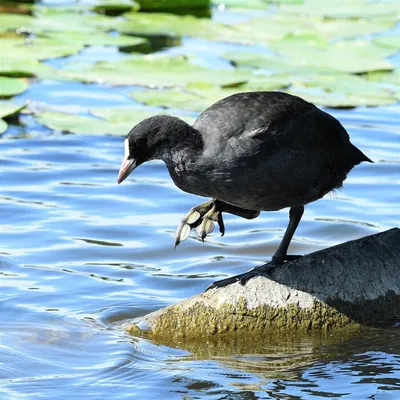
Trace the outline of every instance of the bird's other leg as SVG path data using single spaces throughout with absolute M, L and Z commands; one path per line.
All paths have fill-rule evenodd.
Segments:
M 240 216 L 247 219 L 251 219 L 257 217 L 260 212 L 258 211 L 243 209 L 223 202 L 218 200 L 210 200 L 192 208 L 185 216 L 182 220 L 176 231 L 174 239 L 175 249 L 178 244 L 186 239 L 189 235 L 191 230 L 195 228 L 199 237 L 204 241 L 205 237 L 214 230 L 214 221 L 218 223 L 221 236 L 223 236 L 225 232 L 224 221 L 223 223 L 222 212 L 226 212 Z
M 245 273 L 215 282 L 206 289 L 206 291 L 213 288 L 222 287 L 239 281 L 243 285 L 245 285 L 247 281 L 261 273 L 269 273 L 276 267 L 284 263 L 284 261 L 289 261 L 302 257 L 300 256 L 295 256 L 287 255 L 288 248 L 292 238 L 298 226 L 304 211 L 304 205 L 299 207 L 291 207 L 289 214 L 289 222 L 283 237 L 278 248 L 272 258 L 272 261 L 261 266 L 253 268 L 253 269 Z

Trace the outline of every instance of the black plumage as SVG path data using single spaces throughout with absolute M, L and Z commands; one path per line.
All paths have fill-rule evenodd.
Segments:
M 178 118 L 167 116 L 155 116 L 141 122 L 130 131 L 126 142 L 125 157 L 118 179 L 120 183 L 137 166 L 148 160 L 159 159 L 164 161 L 175 184 L 183 191 L 214 199 L 192 209 L 182 222 L 175 238 L 176 244 L 185 239 L 192 228 L 196 228 L 203 239 L 213 228 L 212 220 L 218 222 L 223 233 L 222 212 L 229 212 L 247 218 L 254 218 L 262 211 L 273 211 L 291 207 L 290 222 L 284 238 L 268 267 L 282 263 L 287 257 L 287 248 L 303 212 L 304 205 L 320 198 L 334 189 L 340 187 L 351 169 L 363 161 L 372 161 L 350 142 L 348 133 L 337 119 L 301 98 L 280 92 L 250 92 L 235 94 L 219 101 L 204 111 L 191 126 Z M 243 281 L 252 276 L 237 276 Z

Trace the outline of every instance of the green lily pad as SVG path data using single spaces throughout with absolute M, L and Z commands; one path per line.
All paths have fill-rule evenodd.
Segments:
M 380 85 L 390 89 L 399 101 L 400 99 L 400 70 L 398 69 L 390 73 L 381 72 L 373 73 L 367 75 L 367 79 L 370 81 L 379 83 Z
M 291 65 L 306 66 L 311 69 L 315 68 L 330 69 L 336 71 L 351 73 L 363 73 L 371 71 L 389 71 L 394 68 L 392 64 L 383 58 L 394 53 L 393 49 L 379 47 L 367 41 L 345 41 L 337 42 L 324 49 L 313 47 L 308 47 L 306 53 L 301 46 L 286 46 L 279 49 L 279 43 L 276 47 L 282 55 L 286 57 Z
M 199 18 L 190 15 L 180 16 L 163 13 L 147 13 L 141 12 L 139 13 L 128 13 L 124 15 L 126 19 L 117 23 L 116 27 L 120 32 L 145 36 L 149 37 L 153 37 L 157 35 L 161 35 L 171 37 L 194 36 L 212 39 L 221 37 L 225 32 L 226 36 L 231 29 L 222 24 L 218 24 L 209 19 Z
M 130 92 L 130 96 L 136 100 L 148 105 L 196 111 L 203 111 L 214 103 L 226 97 L 239 92 L 244 92 L 258 90 L 273 90 L 280 89 L 289 85 L 289 81 L 287 77 L 272 77 L 255 79 L 248 84 L 244 84 L 237 87 L 229 88 L 223 88 L 207 85 L 189 85 L 185 91 L 179 90 L 151 90 Z
M 116 62 L 99 62 L 94 65 L 80 64 L 75 64 L 68 69 L 61 71 L 62 75 L 71 79 L 80 80 L 86 82 L 95 82 L 106 83 L 114 85 L 132 85 L 162 87 L 187 86 L 190 83 L 206 83 L 220 86 L 246 82 L 252 74 L 245 71 L 219 70 L 212 70 L 194 65 L 182 57 L 151 56 L 134 57 Z
M 22 63 L 20 58 L 13 59 L 9 57 L 6 57 L 1 60 L 0 65 L 0 75 L 8 77 L 29 77 L 54 78 L 59 73 L 55 69 L 48 65 L 41 63 L 36 60 L 28 60 L 24 59 Z M 57 77 L 57 79 L 62 79 L 62 77 Z
M 2 13 L 1 16 L 0 32 L 6 32 L 6 31 L 19 29 L 25 27 L 23 28 L 31 27 L 32 24 L 34 24 L 34 17 L 28 15 L 18 14 L 6 13 Z
M 98 30 L 106 31 L 115 29 L 116 22 L 114 18 L 96 14 L 95 15 L 75 12 L 67 12 L 61 8 L 53 8 L 37 7 L 35 16 L 22 15 L 18 14 L 9 14 L 5 13 L 1 15 L 1 19 L 0 32 L 20 30 L 29 30 L 35 33 L 54 32 L 60 31 L 63 32 L 73 31 L 77 32 L 95 32 Z
M 269 15 L 264 17 L 254 18 L 242 23 L 234 24 L 229 31 L 222 31 L 223 35 L 219 40 L 249 44 L 258 44 L 265 45 L 270 42 L 278 40 L 294 32 L 298 35 L 314 35 L 317 33 L 328 40 L 354 37 L 360 35 L 381 32 L 385 31 L 395 26 L 395 21 L 390 19 L 380 20 L 327 19 L 315 17 L 305 17 L 301 15 L 279 15 Z
M 210 5 L 210 0 L 136 0 L 140 5 L 140 9 L 144 11 L 156 11 L 163 10 L 184 9 L 208 8 Z
M 96 12 L 112 16 L 116 16 L 129 11 L 137 11 L 140 9 L 140 5 L 136 1 L 130 0 L 102 0 L 97 3 L 92 9 Z
M 25 80 L 21 79 L 5 77 L 4 76 L 0 76 L 0 97 L 10 97 L 21 93 L 27 90 L 28 86 L 27 82 Z
M 111 107 L 96 107 L 90 109 L 91 114 L 105 119 L 110 122 L 114 124 L 126 124 L 130 125 L 127 131 L 123 134 L 127 134 L 132 127 L 143 120 L 150 117 L 157 115 L 165 115 L 165 114 L 177 117 L 185 121 L 189 124 L 191 124 L 195 121 L 194 117 L 182 114 L 178 112 L 156 111 L 148 110 L 148 109 Z
M 139 91 L 131 92 L 130 94 L 134 99 L 147 105 L 174 108 L 188 110 L 201 111 L 213 104 L 216 100 L 201 95 L 197 92 L 187 92 L 176 90 L 150 90 L 148 91 Z M 226 91 L 231 93 L 231 89 Z M 221 96 L 217 99 L 223 98 Z
M 261 9 L 259 8 L 266 9 L 270 3 L 274 4 L 275 3 L 280 5 L 285 4 L 302 4 L 305 0 L 254 0 L 250 1 L 246 0 L 213 0 L 213 4 L 217 6 L 222 5 L 230 9 L 236 9 L 240 10 L 247 9 Z
M 8 127 L 8 126 L 7 122 L 2 119 L 0 119 L 0 134 L 1 134 L 7 131 Z
M 129 49 L 132 51 L 140 51 L 144 48 L 147 48 L 148 43 L 147 39 L 132 36 L 122 35 L 112 35 L 105 32 L 96 32 L 96 34 L 85 32 L 57 32 L 46 34 L 46 37 L 58 44 L 76 45 L 83 46 L 116 46 L 125 49 Z
M 2 51 L 9 55 L 10 58 L 22 62 L 25 60 L 44 60 L 48 59 L 68 56 L 78 52 L 82 48 L 82 44 L 56 40 L 51 38 L 37 37 L 33 39 L 27 39 L 20 37 L 22 38 L 12 38 L 2 39 Z
M 13 103 L 8 101 L 0 101 L 0 118 L 3 118 L 15 115 L 27 107 L 27 105 L 26 104 L 22 105 Z
M 302 4 L 294 5 L 284 5 L 280 7 L 280 12 L 298 15 L 317 16 L 333 18 L 375 18 L 383 17 L 397 19 L 400 15 L 400 10 L 397 2 L 372 2 L 368 0 L 338 0 L 332 1 L 308 0 Z
M 346 108 L 360 106 L 377 106 L 393 104 L 397 102 L 395 94 L 390 90 L 375 83 L 358 76 L 344 75 L 318 75 L 309 77 L 299 77 L 293 79 L 293 85 L 289 90 L 290 93 L 303 97 L 320 105 L 335 108 Z
M 372 39 L 373 43 L 374 43 L 379 46 L 386 47 L 387 47 L 394 50 L 395 51 L 399 51 L 400 49 L 400 39 L 398 35 L 397 36 L 393 35 L 387 35 L 383 36 L 379 36 Z
M 39 123 L 46 126 L 51 129 L 63 132 L 94 135 L 105 135 L 109 134 L 112 135 L 119 134 L 121 135 L 125 132 L 121 132 L 117 124 L 110 124 L 99 118 L 94 118 L 58 112 L 44 112 L 36 114 L 36 118 Z
M 127 135 L 133 126 L 144 119 L 158 114 L 156 112 L 152 112 L 148 110 L 129 108 L 119 108 L 101 107 L 99 108 L 94 108 L 90 110 L 91 114 L 99 118 L 96 118 L 58 112 L 44 112 L 36 114 L 36 118 L 38 122 L 53 130 L 78 134 L 91 135 L 113 135 L 122 136 Z M 188 121 L 193 122 L 194 118 L 178 116 Z
M 396 84 L 400 86 L 400 70 L 398 69 L 388 73 L 386 72 L 374 72 L 367 75 L 367 79 L 372 81 L 376 81 L 382 83 Z
M 297 70 L 315 72 L 333 71 L 351 73 L 364 73 L 372 71 L 390 71 L 395 67 L 389 62 L 383 58 L 393 53 L 393 49 L 389 48 L 379 48 L 374 44 L 364 41 L 347 41 L 337 42 L 327 47 L 323 47 L 320 41 L 318 45 L 308 45 L 304 47 L 300 45 L 296 39 L 292 40 L 287 37 L 271 45 L 281 54 L 275 55 L 267 55 L 259 53 L 232 53 L 226 54 L 226 57 L 240 66 L 251 66 L 251 67 L 292 72 Z

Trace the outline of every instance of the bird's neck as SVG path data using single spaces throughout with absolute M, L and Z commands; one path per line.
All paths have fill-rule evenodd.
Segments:
M 162 160 L 169 166 L 170 166 L 178 162 L 185 162 L 186 159 L 193 158 L 200 154 L 203 148 L 203 140 L 200 132 L 181 119 L 173 117 L 169 117 L 162 130 L 160 130 L 154 140 L 157 142 L 156 151 L 153 158 Z

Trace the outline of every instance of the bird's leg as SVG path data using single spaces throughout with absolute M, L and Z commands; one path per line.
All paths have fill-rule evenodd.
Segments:
M 292 207 L 289 213 L 289 222 L 284 235 L 278 248 L 272 258 L 272 261 L 261 266 L 256 267 L 245 273 L 221 280 L 215 282 L 206 289 L 206 291 L 213 288 L 223 287 L 239 281 L 243 285 L 245 285 L 247 281 L 261 273 L 270 273 L 276 267 L 282 264 L 286 261 L 291 261 L 302 256 L 297 256 L 287 255 L 287 251 L 291 240 L 298 226 L 304 211 L 304 206 Z
M 174 239 L 175 247 L 189 236 L 191 229 L 195 228 L 199 237 L 204 241 L 205 237 L 214 230 L 214 221 L 218 223 L 221 236 L 223 236 L 225 232 L 224 221 L 223 223 L 222 212 L 226 212 L 240 216 L 247 219 L 251 219 L 256 217 L 259 215 L 259 211 L 249 210 L 243 209 L 223 202 L 218 200 L 210 200 L 192 208 L 186 216 L 182 220 L 176 231 Z

